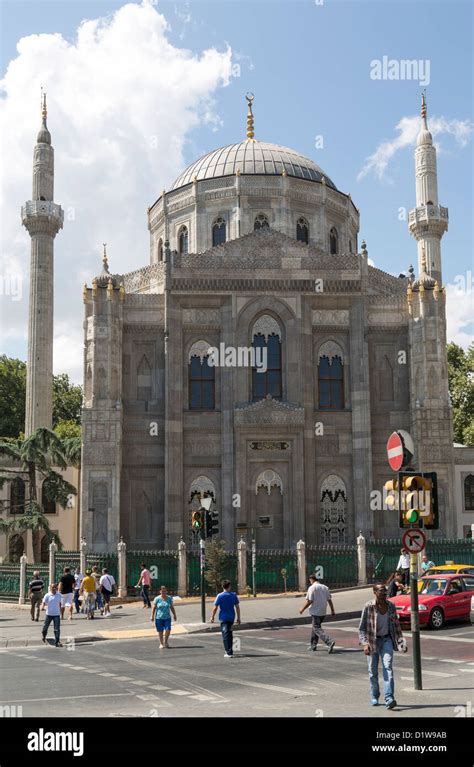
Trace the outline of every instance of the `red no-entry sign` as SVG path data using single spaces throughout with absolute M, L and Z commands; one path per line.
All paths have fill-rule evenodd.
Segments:
M 398 432 L 393 432 L 390 436 L 387 443 L 387 452 L 389 464 L 393 471 L 399 471 L 403 465 L 404 455 L 404 446 L 402 438 Z
M 425 549 L 426 543 L 426 537 L 423 531 L 418 529 L 408 529 L 403 535 L 402 539 L 403 545 L 410 553 L 418 553 Z

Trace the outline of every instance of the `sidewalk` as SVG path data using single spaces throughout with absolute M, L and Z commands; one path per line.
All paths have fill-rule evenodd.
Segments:
M 129 602 L 120 604 L 112 600 L 111 616 L 104 618 L 98 613 L 93 621 L 89 621 L 81 614 L 74 613 L 72 621 L 66 620 L 61 623 L 61 640 L 65 646 L 79 643 L 115 639 L 125 639 L 149 637 L 156 637 L 156 631 L 150 620 L 151 610 L 143 609 L 142 602 Z M 299 610 L 304 604 L 304 595 L 289 594 L 285 596 L 248 598 L 240 598 L 242 624 L 236 630 L 304 624 L 310 624 L 310 617 L 307 611 L 300 617 Z M 0 648 L 42 646 L 41 629 L 45 613 L 40 613 L 39 623 L 31 621 L 29 610 L 14 603 L 2 603 L 0 621 Z M 201 606 L 199 600 L 180 600 L 175 597 L 175 606 L 179 622 L 172 624 L 172 634 L 220 631 L 219 624 L 201 623 Z M 325 621 L 342 620 L 359 616 L 363 606 L 372 596 L 372 587 L 333 592 L 333 601 L 336 612 L 334 619 L 329 613 Z M 214 599 L 206 599 L 206 616 L 209 621 Z M 54 637 L 50 626 L 49 636 Z

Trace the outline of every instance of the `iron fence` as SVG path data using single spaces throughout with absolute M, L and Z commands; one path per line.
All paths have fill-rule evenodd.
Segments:
M 140 590 L 135 588 L 140 578 L 141 567 L 141 563 L 145 563 L 151 574 L 151 582 L 150 595 L 158 593 L 161 585 L 165 585 L 170 594 L 176 594 L 178 587 L 178 551 L 147 551 L 127 551 L 127 570 L 126 574 L 127 594 L 132 595 L 138 595 Z
M 271 550 L 257 549 L 256 556 L 255 586 L 257 592 L 268 593 L 283 593 L 287 591 L 294 591 L 298 589 L 297 555 L 295 550 Z M 249 590 L 253 588 L 252 571 L 252 552 L 247 550 L 247 582 Z
M 335 545 L 315 546 L 306 546 L 307 568 L 308 575 L 313 573 L 319 578 L 328 586 L 332 588 L 340 588 L 354 586 L 358 584 L 358 571 L 357 546 L 353 545 Z

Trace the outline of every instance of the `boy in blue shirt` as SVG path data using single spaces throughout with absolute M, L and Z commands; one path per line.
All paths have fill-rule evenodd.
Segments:
M 225 579 L 222 583 L 223 590 L 216 598 L 210 622 L 214 624 L 214 619 L 218 608 L 220 608 L 219 619 L 221 624 L 221 628 L 225 652 L 223 657 L 228 658 L 233 658 L 233 636 L 232 629 L 235 619 L 235 615 L 237 612 L 237 618 L 236 623 L 240 625 L 240 609 L 239 600 L 236 593 L 230 591 L 231 582 Z

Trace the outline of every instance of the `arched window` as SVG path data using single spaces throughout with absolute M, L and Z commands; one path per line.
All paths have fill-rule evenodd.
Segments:
M 208 353 L 210 346 L 206 341 L 199 341 L 192 345 L 189 355 L 189 363 L 188 367 L 189 375 L 189 409 L 198 410 L 211 410 L 215 409 L 215 369 L 214 365 L 209 365 L 209 355 Z
M 352 245 L 352 241 L 353 240 L 349 239 L 349 252 L 351 253 L 353 252 Z
M 256 540 L 257 548 L 262 549 L 275 548 L 280 549 L 284 546 L 283 521 L 283 483 L 278 473 L 271 469 L 266 469 L 257 476 L 255 491 L 256 496 L 255 511 L 255 518 L 252 525 L 256 531 Z
M 151 366 L 146 355 L 143 355 L 137 369 L 137 400 L 142 401 L 149 401 L 152 397 L 152 371 Z
M 178 247 L 180 255 L 184 255 L 188 253 L 188 230 L 186 226 L 182 226 L 179 231 L 178 236 Z
M 252 332 L 252 346 L 254 350 L 255 364 L 252 369 L 252 401 L 263 399 L 269 394 L 276 399 L 282 399 L 282 366 L 281 331 L 277 321 L 269 315 L 263 315 L 255 322 Z
M 20 514 L 25 512 L 25 482 L 21 477 L 17 477 L 11 482 L 10 493 L 10 514 Z
M 378 369 L 379 381 L 379 393 L 380 401 L 391 402 L 394 400 L 394 383 L 393 368 L 387 355 L 384 356 Z
M 158 243 L 157 254 L 158 260 L 159 262 L 163 261 L 163 241 L 160 237 L 160 239 Z
M 308 244 L 309 240 L 309 226 L 307 221 L 302 217 L 298 219 L 296 230 L 296 236 L 298 241 Z
M 42 507 L 43 513 L 48 514 L 54 514 L 56 511 L 56 504 L 54 500 L 49 500 L 47 496 L 49 483 L 49 479 L 44 479 L 42 486 Z
M 332 227 L 330 231 L 329 238 L 330 250 L 330 254 L 337 254 L 338 252 L 338 235 L 337 231 L 335 227 Z
M 212 245 L 215 246 L 226 242 L 226 222 L 222 217 L 218 217 L 214 222 L 212 228 Z
M 343 364 L 343 353 L 339 346 L 333 342 L 327 342 L 320 347 L 318 358 L 318 377 L 319 409 L 327 409 L 340 410 L 344 408 L 344 387 Z
M 470 474 L 465 478 L 464 483 L 464 507 L 466 511 L 474 511 L 474 475 Z
M 254 221 L 254 230 L 257 231 L 263 229 L 268 229 L 269 227 L 269 223 L 268 218 L 265 214 L 261 213 L 261 214 L 257 215 Z

